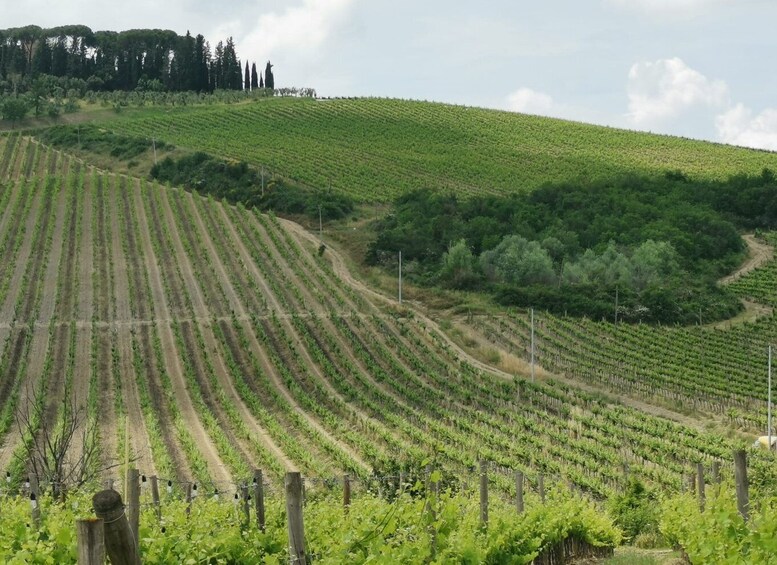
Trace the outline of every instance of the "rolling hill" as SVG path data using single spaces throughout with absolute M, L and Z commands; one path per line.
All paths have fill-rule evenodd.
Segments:
M 271 98 L 244 104 L 126 110 L 102 124 L 109 129 L 150 139 L 160 139 L 187 148 L 242 161 L 316 188 L 337 190 L 365 202 L 390 200 L 411 189 L 426 188 L 450 190 L 460 194 L 499 194 L 531 190 L 545 183 L 589 181 L 626 174 L 651 174 L 677 170 L 699 179 L 723 179 L 730 175 L 759 173 L 765 166 L 777 170 L 777 154 L 687 139 L 636 132 L 522 114 L 425 102 L 384 99 L 338 99 L 330 100 Z

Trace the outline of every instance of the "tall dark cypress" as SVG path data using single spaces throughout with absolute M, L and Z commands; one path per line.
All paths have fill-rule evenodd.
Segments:
M 253 63 L 251 69 L 251 89 L 253 90 L 259 88 L 258 76 L 257 73 L 256 65 L 257 64 Z
M 259 88 L 263 88 L 262 89 L 266 86 L 264 86 L 264 82 L 262 74 L 260 72 L 259 79 Z
M 273 65 L 268 61 L 266 65 L 264 79 L 265 77 L 265 87 L 269 89 L 274 89 L 274 76 L 272 70 Z
M 244 90 L 249 91 L 250 91 L 251 85 L 251 80 L 249 66 L 248 61 L 246 61 L 244 75 Z

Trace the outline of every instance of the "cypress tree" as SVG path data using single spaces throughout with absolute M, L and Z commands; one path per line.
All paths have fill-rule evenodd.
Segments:
M 265 87 L 263 77 L 261 72 L 259 75 L 259 88 L 263 88 L 262 89 Z
M 269 89 L 274 89 L 274 76 L 272 72 L 272 65 L 268 59 L 265 71 L 265 87 Z
M 259 88 L 258 76 L 257 73 L 256 64 L 254 63 L 252 64 L 251 73 L 251 89 L 253 90 Z
M 244 90 L 249 91 L 250 91 L 251 87 L 251 83 L 249 65 L 247 60 L 245 65 L 244 80 Z

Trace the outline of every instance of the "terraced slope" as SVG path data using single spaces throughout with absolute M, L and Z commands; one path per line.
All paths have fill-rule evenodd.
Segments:
M 541 471 L 569 481 L 602 495 L 621 485 L 623 465 L 652 483 L 676 488 L 693 460 L 728 459 L 731 445 L 702 431 L 645 414 L 561 383 L 532 384 L 523 378 L 489 371 L 456 348 L 427 318 L 366 291 L 343 270 L 341 260 L 328 249 L 320 256 L 315 238 L 287 222 L 130 178 L 103 173 L 22 136 L 1 137 L 0 227 L 0 433 L 0 472 L 10 469 L 18 480 L 27 462 L 25 442 L 13 424 L 15 415 L 36 404 L 50 425 L 62 418 L 62 400 L 72 398 L 98 425 L 97 443 L 105 463 L 121 461 L 127 446 L 143 473 L 224 489 L 262 467 L 273 480 L 292 467 L 314 477 L 389 471 L 433 457 L 445 469 L 464 474 L 480 455 L 503 469 L 523 468 L 532 481 Z M 504 490 L 511 489 L 512 477 L 504 474 L 496 482 Z
M 697 178 L 724 178 L 732 174 L 759 173 L 763 167 L 777 168 L 777 154 L 773 153 L 506 112 L 422 102 L 381 99 L 324 100 L 277 98 L 241 105 L 131 111 L 104 125 L 108 128 L 149 138 L 161 139 L 185 147 L 248 162 L 315 187 L 344 191 L 362 201 L 386 201 L 415 188 L 440 188 L 461 194 L 506 193 L 531 190 L 545 183 L 596 179 L 624 173 L 660 173 L 679 170 Z
M 724 280 L 736 293 L 753 304 L 762 315 L 753 321 L 730 324 L 724 329 L 717 326 L 686 327 L 614 324 L 610 321 L 566 318 L 539 312 L 535 315 L 535 356 L 537 364 L 550 372 L 652 402 L 714 414 L 722 419 L 756 434 L 767 427 L 767 347 L 777 342 L 777 321 L 773 309 L 777 304 L 777 263 L 768 245 L 777 243 L 776 234 L 767 234 L 765 242 L 759 242 L 757 248 L 764 255 L 755 269 L 747 263 L 737 276 Z M 462 323 L 495 346 L 528 361 L 531 350 L 531 325 L 529 312 L 512 310 L 501 316 L 478 317 Z

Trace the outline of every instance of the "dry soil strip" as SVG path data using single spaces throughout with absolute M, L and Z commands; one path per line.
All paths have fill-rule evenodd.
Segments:
M 175 396 L 178 400 L 178 407 L 181 415 L 207 464 L 210 475 L 214 482 L 231 482 L 231 476 L 220 457 L 216 448 L 201 422 L 191 400 L 184 377 L 176 340 L 170 323 L 159 320 L 159 333 L 167 371 Z M 147 236 L 149 229 L 141 229 L 148 254 L 146 258 L 152 287 L 152 294 L 155 298 L 164 294 L 161 271 L 159 267 L 159 258 L 155 256 L 151 243 Z M 168 312 L 160 317 L 168 319 L 172 317 L 167 300 L 163 299 L 161 303 L 153 305 L 157 313 Z M 161 216 L 160 221 L 164 218 L 171 238 L 175 240 L 172 218 Z M 148 220 L 140 209 L 137 215 L 143 218 L 143 224 L 148 225 Z M 156 185 L 151 190 L 161 190 Z M 176 282 L 168 281 L 171 286 Z
M 136 466 L 144 473 L 150 475 L 156 474 L 151 453 L 150 442 L 140 405 L 139 395 L 135 379 L 140 376 L 135 375 L 133 362 L 132 339 L 129 325 L 119 325 L 117 329 L 120 375 L 122 386 L 122 399 L 129 419 L 131 456 L 136 458 Z M 123 252 L 119 230 L 121 225 L 118 208 L 120 197 L 117 177 L 111 175 L 112 186 L 109 192 L 110 214 L 110 224 L 114 226 L 112 243 L 113 263 L 115 268 L 114 285 L 118 320 L 131 320 L 131 314 L 128 282 L 129 278 L 126 259 Z M 117 432 L 123 433 L 122 429 Z
M 260 426 L 238 394 L 230 377 L 221 355 L 216 355 L 215 359 L 217 376 L 221 385 L 225 392 L 239 412 L 243 420 L 262 443 L 281 463 L 283 467 L 290 470 L 296 468 L 291 461 L 275 443 L 268 432 Z M 191 216 L 195 221 L 195 225 L 200 234 L 205 247 L 218 276 L 220 283 L 226 294 L 230 307 L 240 318 L 247 319 L 248 315 L 226 271 L 213 242 L 204 224 L 198 209 L 193 200 L 194 196 L 188 195 Z M 209 349 L 216 351 L 216 341 L 210 326 L 207 331 L 203 334 Z M 217 204 L 208 202 L 207 205 L 213 206 Z

